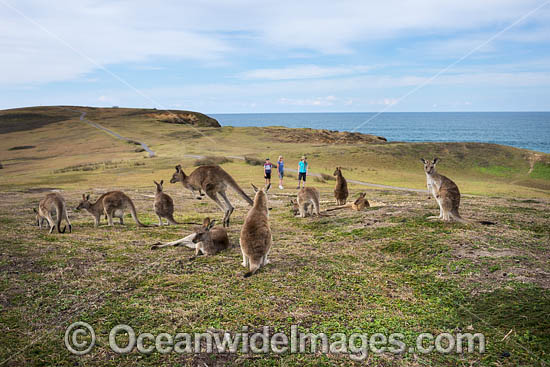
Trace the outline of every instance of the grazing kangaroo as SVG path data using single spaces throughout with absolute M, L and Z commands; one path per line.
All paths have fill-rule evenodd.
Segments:
M 421 158 L 427 178 L 427 187 L 429 192 L 433 195 L 440 207 L 440 213 L 439 217 L 432 216 L 427 219 L 441 219 L 445 221 L 455 220 L 462 223 L 469 223 L 468 221 L 462 218 L 459 214 L 460 197 L 461 197 L 458 187 L 454 182 L 445 176 L 441 175 L 436 172 L 436 165 L 439 161 L 439 158 L 434 158 L 434 160 L 430 162 Z
M 309 213 L 312 217 L 313 213 L 320 215 L 320 195 L 319 190 L 313 187 L 302 187 L 298 192 L 296 201 L 292 200 L 290 201 L 293 206 L 294 215 L 300 213 L 300 217 L 306 217 Z
M 254 274 L 262 266 L 269 264 L 268 254 L 272 244 L 272 235 L 269 223 L 269 214 L 267 200 L 267 195 L 270 185 L 265 189 L 259 190 L 256 186 L 251 185 L 256 193 L 252 207 L 249 211 L 242 227 L 240 237 L 240 245 L 243 257 L 242 266 L 249 267 L 249 271 L 243 277 L 248 277 Z
M 226 229 L 222 227 L 214 227 L 215 220 L 210 221 L 208 217 L 204 219 L 203 226 L 199 228 L 195 231 L 195 235 L 192 240 L 195 245 L 195 255 L 189 259 L 192 260 L 202 253 L 207 256 L 214 255 L 223 250 L 227 249 L 230 245 Z
M 356 199 L 352 205 L 352 209 L 357 211 L 361 211 L 368 207 L 370 207 L 370 203 L 365 199 L 366 193 L 360 193 L 359 197 Z
M 349 193 L 346 180 L 343 176 L 341 171 L 341 167 L 336 167 L 336 168 L 333 174 L 336 178 L 336 184 L 334 192 L 335 197 L 337 205 L 345 205 L 348 197 Z
M 251 205 L 253 205 L 253 200 L 242 190 L 231 176 L 219 166 L 201 166 L 196 169 L 188 176 L 183 172 L 181 165 L 175 167 L 176 171 L 170 181 L 173 184 L 177 182 L 181 182 L 183 186 L 193 192 L 198 191 L 200 195 L 204 191 L 209 198 L 215 202 L 222 211 L 224 211 L 223 226 L 229 227 L 230 217 L 234 209 L 225 192 L 228 186 L 232 187 L 239 195 Z M 218 194 L 222 197 L 224 203 L 219 199 Z
M 62 219 L 66 221 L 69 227 L 69 232 L 72 232 L 72 226 L 68 217 L 66 205 L 64 198 L 59 193 L 49 193 L 39 203 L 38 210 L 32 208 L 36 214 L 37 224 L 41 229 L 44 219 L 48 222 L 50 229 L 49 233 L 51 234 L 56 227 L 59 233 L 65 233 L 66 227 L 65 225 L 62 231 L 60 227 Z M 56 221 L 54 222 L 52 215 L 55 211 L 56 215 Z
M 89 201 L 90 195 L 82 195 L 82 200 L 76 209 L 77 210 L 86 209 L 94 218 L 94 223 L 95 227 L 98 227 L 100 222 L 101 216 L 104 212 L 107 218 L 109 226 L 113 226 L 113 217 L 119 218 L 120 224 L 124 224 L 123 218 L 125 209 L 129 208 L 131 214 L 136 223 L 140 227 L 149 227 L 142 223 L 137 216 L 135 207 L 131 199 L 127 195 L 120 191 L 111 191 L 100 196 L 98 200 L 93 204 Z
M 157 215 L 159 219 L 159 226 L 162 226 L 163 224 L 162 218 L 166 218 L 170 224 L 181 224 L 176 221 L 173 216 L 174 209 L 174 205 L 173 200 L 169 195 L 163 192 L 163 185 L 164 181 L 161 179 L 160 183 L 153 181 L 156 186 L 156 190 L 154 204 L 154 210 Z

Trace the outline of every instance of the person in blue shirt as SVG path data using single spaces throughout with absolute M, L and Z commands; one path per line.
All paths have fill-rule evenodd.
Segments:
M 284 163 L 283 156 L 279 156 L 277 163 L 278 172 L 279 178 L 279 189 L 283 190 L 284 189 L 283 185 L 284 171 Z
M 264 177 L 266 181 L 265 186 L 267 187 L 271 184 L 270 179 L 271 181 L 271 175 L 272 169 L 274 165 L 271 163 L 269 158 L 266 158 L 264 165 Z
M 307 186 L 306 185 L 306 178 L 308 170 L 308 165 L 306 156 L 302 156 L 300 161 L 298 165 L 298 173 L 299 171 L 298 178 L 298 184 L 297 189 L 300 189 L 301 182 L 303 179 L 303 187 Z

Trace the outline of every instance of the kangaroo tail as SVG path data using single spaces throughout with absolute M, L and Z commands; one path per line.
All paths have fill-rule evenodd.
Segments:
M 236 182 L 230 175 L 226 173 L 226 177 L 225 179 L 226 183 L 234 189 L 248 204 L 252 206 L 254 202 L 239 186 Z
M 177 222 L 174 218 L 172 214 L 171 215 L 167 217 L 168 221 L 172 224 L 177 225 L 182 224 L 184 223 Z
M 468 224 L 472 223 L 472 222 L 461 217 L 458 211 L 452 211 L 450 214 L 451 218 L 458 222 L 466 224 Z
M 257 271 L 260 267 L 260 263 L 252 263 L 251 261 L 250 266 L 250 271 L 244 274 L 244 278 L 248 278 L 249 277 L 256 273 Z
M 135 206 L 131 200 L 132 199 L 129 199 L 130 211 L 132 216 L 136 223 L 139 227 L 149 227 L 149 226 L 142 223 L 139 219 L 136 211 Z

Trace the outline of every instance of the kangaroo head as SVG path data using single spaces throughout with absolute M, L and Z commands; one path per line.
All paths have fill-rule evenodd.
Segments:
M 41 225 L 40 224 L 40 222 L 41 218 L 37 209 L 35 208 L 33 208 L 33 211 L 35 215 L 35 221 L 37 226 Z
M 269 190 L 271 186 L 271 184 L 270 184 L 266 187 L 262 189 L 258 189 L 254 184 L 251 184 L 252 187 L 256 194 L 254 200 L 254 206 L 256 207 L 260 206 L 261 207 L 265 207 L 267 210 L 267 201 L 268 203 L 267 193 Z
M 90 196 L 89 194 L 87 195 L 82 194 L 82 199 L 76 209 L 77 211 L 83 209 L 90 209 L 92 205 L 89 200 Z
M 435 173 L 436 167 L 435 168 L 436 164 L 441 160 L 438 158 L 434 158 L 433 161 L 426 161 L 425 159 L 421 158 L 420 160 L 423 162 L 424 166 L 424 170 L 426 173 L 427 174 L 431 174 Z
M 202 227 L 198 227 L 195 231 L 195 235 L 192 240 L 193 243 L 195 243 L 207 241 L 210 235 L 210 231 L 214 225 L 216 221 L 215 219 L 211 221 L 209 217 L 208 217 L 204 219 Z
M 335 172 L 334 170 L 333 176 L 337 176 L 341 175 L 341 167 L 336 167 Z
M 297 215 L 299 211 L 299 206 L 297 201 L 293 199 L 291 199 L 290 202 L 291 207 L 291 211 L 292 211 L 294 215 Z
M 156 187 L 156 191 L 157 193 L 161 193 L 163 190 L 163 182 L 165 181 L 161 180 L 160 183 L 159 183 L 155 181 L 152 181 L 155 183 Z
M 173 175 L 170 181 L 172 184 L 179 182 L 184 182 L 186 176 L 182 169 L 181 165 L 178 165 L 175 167 L 176 171 Z

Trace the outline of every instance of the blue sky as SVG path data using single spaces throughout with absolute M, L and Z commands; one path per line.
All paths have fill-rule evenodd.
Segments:
M 227 1 L 54 1 L 0 0 L 0 108 L 40 105 L 72 105 L 146 107 L 188 109 L 207 113 L 258 112 L 395 111 L 550 111 L 550 0 L 467 0 L 457 1 L 425 0 L 403 1 Z M 537 7 L 529 16 L 429 83 L 431 77 Z M 400 98 L 424 83 L 422 88 L 404 98 Z

